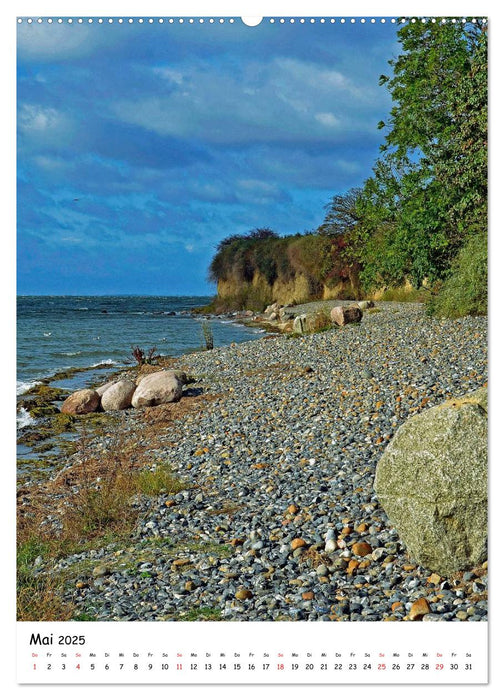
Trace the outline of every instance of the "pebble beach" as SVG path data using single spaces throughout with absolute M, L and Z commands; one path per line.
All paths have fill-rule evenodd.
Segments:
M 97 456 L 111 452 L 121 435 L 133 435 L 142 448 L 143 467 L 152 469 L 164 462 L 186 486 L 176 493 L 138 498 L 136 523 L 128 541 L 54 559 L 38 558 L 35 573 L 41 575 L 72 571 L 64 596 L 76 609 L 76 619 L 142 621 L 208 619 L 244 621 L 302 620 L 351 621 L 413 620 L 478 621 L 487 619 L 487 565 L 445 578 L 412 562 L 372 489 L 377 463 L 398 428 L 410 417 L 430 407 L 480 388 L 487 382 L 487 318 L 428 319 L 422 304 L 382 302 L 364 313 L 363 322 L 299 337 L 267 333 L 255 340 L 177 357 L 172 364 L 196 379 L 186 389 L 173 420 L 156 425 L 156 411 L 126 410 L 114 414 L 114 428 L 89 435 L 86 449 Z M 82 458 L 78 450 L 65 456 L 58 476 L 75 467 Z M 296 308 L 301 313 L 336 302 L 320 302 Z M 57 528 L 57 506 L 46 520 Z

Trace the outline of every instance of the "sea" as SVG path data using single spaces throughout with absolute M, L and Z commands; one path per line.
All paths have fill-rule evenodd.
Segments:
M 157 355 L 176 356 L 203 349 L 205 345 L 203 330 L 203 318 L 190 313 L 193 309 L 203 307 L 211 301 L 211 297 L 193 296 L 18 296 L 17 304 L 17 395 L 23 394 L 38 383 L 51 378 L 55 373 L 73 368 L 86 368 L 85 372 L 57 381 L 57 386 L 65 389 L 76 390 L 100 381 L 112 370 L 135 365 L 131 349 L 136 345 L 146 351 L 155 347 Z M 247 327 L 227 317 L 212 317 L 205 322 L 210 325 L 215 347 L 244 342 L 258 337 L 262 330 Z M 29 419 L 29 415 L 22 409 L 17 417 L 19 428 Z

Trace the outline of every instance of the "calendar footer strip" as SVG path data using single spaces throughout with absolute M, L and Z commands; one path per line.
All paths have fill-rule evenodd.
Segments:
M 338 622 L 86 622 L 17 622 L 17 658 L 18 684 L 90 683 L 217 684 L 262 683 L 326 683 L 373 683 L 480 684 L 488 682 L 488 622 L 428 622 Z

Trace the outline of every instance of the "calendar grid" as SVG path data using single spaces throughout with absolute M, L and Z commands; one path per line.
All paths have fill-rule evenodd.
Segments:
M 303 684 L 376 683 L 479 684 L 487 682 L 487 622 L 458 626 L 454 635 L 453 625 L 434 623 L 391 625 L 387 623 L 341 623 L 337 625 L 285 623 L 209 623 L 195 625 L 191 623 L 136 623 L 125 626 L 120 623 L 18 623 L 18 681 L 23 684 L 68 683 L 185 683 L 198 684 L 231 683 Z

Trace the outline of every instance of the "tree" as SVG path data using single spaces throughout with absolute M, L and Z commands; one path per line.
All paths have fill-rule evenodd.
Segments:
M 397 32 L 403 51 L 397 58 L 389 62 L 393 69 L 393 76 L 381 76 L 380 83 L 386 85 L 393 99 L 393 106 L 388 120 L 378 125 L 387 132 L 381 149 L 382 155 L 375 167 L 373 177 L 364 184 L 362 224 L 369 251 L 375 238 L 383 239 L 383 215 L 388 221 L 388 246 L 400 256 L 404 274 L 418 287 L 426 277 L 430 280 L 441 279 L 447 275 L 452 261 L 464 243 L 469 231 L 486 226 L 487 149 L 487 35 L 485 22 L 440 21 L 430 22 L 411 19 Z M 387 278 L 387 271 L 374 256 L 375 273 Z M 377 202 L 382 210 L 379 217 L 370 210 Z
M 335 195 L 326 206 L 326 215 L 322 225 L 318 228 L 318 233 L 326 236 L 333 237 L 350 233 L 355 226 L 359 223 L 360 219 L 357 208 L 358 200 L 362 193 L 362 188 L 352 188 L 347 193 Z

